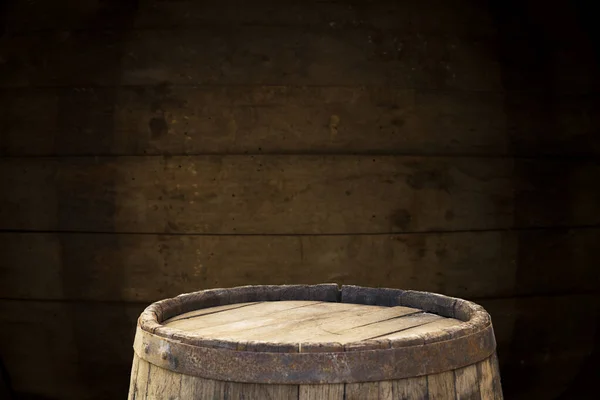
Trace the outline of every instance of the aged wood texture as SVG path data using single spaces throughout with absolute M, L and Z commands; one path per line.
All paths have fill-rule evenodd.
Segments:
M 230 383 L 225 383 L 226 390 L 226 394 L 223 400 L 230 399 L 238 399 L 243 400 L 247 399 L 251 400 L 272 399 L 287 399 L 294 400 L 299 398 L 299 385 L 262 385 L 247 383 L 240 383 L 232 382 Z
M 0 152 L 9 155 L 121 155 L 225 153 L 328 152 L 382 152 L 386 153 L 480 155 L 599 153 L 600 141 L 591 133 L 600 125 L 599 112 L 600 100 L 595 96 L 564 96 L 553 100 L 553 122 L 548 124 L 548 116 L 536 96 L 525 93 L 511 94 L 487 92 L 455 92 L 400 90 L 378 87 L 212 86 L 176 86 L 165 83 L 151 86 L 108 88 L 95 87 L 67 88 L 6 89 L 0 93 L 0 125 L 3 129 Z M 102 122 L 111 119 L 110 129 Z
M 456 88 L 470 90 L 499 90 L 503 85 L 523 90 L 533 88 L 526 82 L 502 82 L 502 74 L 519 68 L 501 63 L 492 40 L 486 34 L 474 38 L 459 31 L 427 34 L 427 24 L 416 22 L 415 27 L 424 26 L 423 31 L 418 28 L 398 31 L 381 29 L 336 29 L 334 20 L 324 29 L 294 29 L 289 26 L 241 24 L 232 34 L 228 25 L 200 24 L 194 29 L 175 30 L 162 28 L 133 30 L 127 38 L 116 40 L 104 31 L 76 31 L 65 33 L 20 35 L 1 45 L 8 61 L 2 69 L 4 85 L 107 84 L 105 72 L 99 66 L 98 59 L 123 59 L 123 84 L 152 83 L 169 80 L 179 83 L 220 83 L 233 84 L 264 83 L 287 84 L 392 84 L 414 87 Z M 588 91 L 599 83 L 594 80 L 593 68 L 584 62 L 590 60 L 590 56 L 574 53 L 563 41 L 547 40 L 548 51 L 552 53 L 553 69 L 550 78 L 556 92 Z M 110 25 L 110 18 L 100 18 L 93 13 L 95 23 Z M 400 18 L 389 17 L 389 22 L 401 26 L 406 13 Z M 426 20 L 420 11 L 415 21 Z M 212 35 L 205 35 L 205 29 L 211 29 Z M 196 48 L 203 48 L 202 58 Z M 569 60 L 575 55 L 579 63 Z M 116 46 L 126 50 L 116 52 Z M 135 18 L 130 28 L 135 28 Z M 172 43 L 179 43 L 174 50 Z M 492 32 L 495 27 L 487 25 Z M 117 25 L 119 18 L 113 18 Z
M 187 398 L 194 399 L 220 399 L 225 398 L 228 393 L 227 388 L 227 383 L 223 382 L 184 375 L 182 376 L 181 389 L 179 395 L 182 400 Z
M 384 382 L 373 382 L 349 384 L 345 384 L 345 400 L 377 399 L 380 400 L 393 400 L 393 396 L 392 389 L 393 381 L 386 381 Z
M 146 399 L 161 399 L 168 400 L 174 397 L 178 397 L 181 387 L 183 374 L 175 374 L 170 371 L 160 368 L 150 363 L 148 377 Z
M 596 250 L 599 234 L 597 229 L 515 231 L 403 235 L 317 236 L 202 236 L 9 233 L 0 234 L 0 253 L 4 254 L 0 292 L 7 297 L 29 299 L 69 299 L 149 302 L 179 294 L 212 287 L 231 287 L 246 284 L 318 283 L 332 281 L 347 284 L 358 282 L 372 286 L 407 287 L 462 297 L 473 298 L 585 291 L 595 291 L 600 284 L 598 274 L 588 266 L 600 264 L 600 255 Z M 570 274 L 564 274 L 564 265 L 569 265 Z M 71 271 L 67 277 L 63 271 Z
M 473 400 L 483 398 L 487 398 L 482 396 L 479 389 L 479 382 L 485 380 L 487 381 L 488 377 L 481 376 L 478 367 L 479 364 L 471 365 L 454 371 L 456 396 L 456 400 Z M 494 378 L 492 373 L 489 378 L 493 380 Z
M 148 387 L 150 383 L 150 376 L 151 364 L 139 358 L 138 363 L 137 377 L 135 382 L 133 388 L 134 389 L 131 394 L 134 399 L 145 398 L 148 396 Z
M 120 60 L 121 84 L 130 85 L 158 84 L 167 81 L 177 84 L 279 85 L 391 85 L 406 88 L 485 90 L 501 90 L 500 65 L 496 56 L 490 49 L 491 40 L 487 39 L 460 38 L 452 35 L 435 35 L 428 37 L 413 33 L 326 29 L 322 31 L 292 29 L 274 26 L 244 26 L 232 30 L 227 27 L 207 27 L 191 30 L 136 30 L 123 37 L 108 31 L 75 31 L 68 34 L 42 34 L 18 35 L 0 44 L 6 62 L 0 65 L 0 86 L 7 87 L 71 85 L 113 85 L 114 81 L 111 69 L 102 64 L 102 60 Z M 430 61 L 444 59 L 443 63 Z
M 451 399 L 455 398 L 455 392 L 454 371 L 449 371 L 434 375 L 427 376 L 428 399 L 433 400 L 444 400 Z
M 205 26 L 199 29 L 177 30 L 159 29 L 130 31 L 126 38 L 108 31 L 77 31 L 66 33 L 17 35 L 0 43 L 0 48 L 7 61 L 0 66 L 2 87 L 111 85 L 115 83 L 111 68 L 102 68 L 101 60 L 120 60 L 121 84 L 132 85 L 158 84 L 167 81 L 178 84 L 275 85 L 387 85 L 405 88 L 492 91 L 507 89 L 537 89 L 523 81 L 512 87 L 501 80 L 505 71 L 497 53 L 493 51 L 494 39 L 461 37 L 455 34 L 423 36 L 419 33 L 391 32 L 372 30 L 306 30 L 275 26 L 251 26 L 245 25 L 233 31 L 228 28 Z M 584 63 L 568 63 L 570 53 L 561 42 L 551 42 L 547 45 L 557 61 L 551 64 L 555 69 L 551 78 L 557 93 L 590 93 L 597 84 L 592 69 Z
M 307 7 L 301 2 L 291 0 L 275 2 L 267 0 L 256 1 L 251 6 L 243 0 L 228 0 L 213 4 L 191 1 L 139 0 L 137 6 L 134 27 L 139 28 L 173 28 L 238 24 L 287 26 L 294 27 L 340 29 L 363 29 L 373 27 L 398 31 L 413 31 L 435 33 L 445 33 L 492 34 L 494 30 L 489 11 L 479 3 L 471 0 L 456 1 L 453 7 L 440 0 L 405 1 L 401 2 L 339 3 L 335 2 L 319 3 L 319 7 Z M 90 29 L 111 27 L 110 23 L 126 5 L 119 2 L 99 2 L 95 0 L 61 0 L 53 3 L 52 7 L 45 3 L 16 2 L 7 10 L 6 19 L 7 30 L 11 32 L 23 32 L 47 29 Z M 98 13 L 105 14 L 104 25 L 90 26 L 84 23 L 89 16 Z
M 293 343 L 291 342 L 305 341 L 306 343 L 317 342 L 333 342 L 343 344 L 362 334 L 366 337 L 377 336 L 369 333 L 365 334 L 364 330 L 357 331 L 353 329 L 357 321 L 363 321 L 362 324 L 373 324 L 384 318 L 395 318 L 407 312 L 402 310 L 390 310 L 389 312 L 377 311 L 370 316 L 366 310 L 354 309 L 340 312 L 339 315 L 326 315 L 307 321 L 296 323 L 282 323 L 262 328 L 254 329 L 244 333 L 236 334 L 229 334 L 228 337 L 239 338 L 247 338 L 251 340 L 266 340 L 266 338 L 275 338 L 279 341 Z M 426 323 L 439 317 L 430 314 L 417 320 L 411 318 L 404 323 L 408 325 L 412 324 Z M 271 328 L 271 332 L 267 334 L 267 328 Z M 315 334 L 315 330 L 320 331 L 320 335 Z M 381 327 L 385 332 L 386 326 Z M 280 330 L 277 332 L 273 332 L 274 329 Z
M 47 155 L 76 154 L 98 154 L 109 137 L 112 142 L 108 152 L 113 154 L 218 153 L 385 151 L 447 153 L 494 152 L 507 147 L 504 116 L 500 111 L 503 97 L 497 94 L 454 94 L 362 87 L 208 86 L 202 87 L 163 85 L 119 88 L 116 98 L 107 88 L 77 88 L 17 89 L 0 92 L 0 103 L 5 110 L 0 116 L 0 123 L 4 127 L 3 152 L 16 155 L 25 154 Z M 114 121 L 113 132 L 102 131 L 96 121 L 109 117 Z M 69 118 L 61 118 L 63 108 L 70 108 Z M 54 143 L 58 136 L 64 144 L 57 148 Z
M 377 338 L 388 338 L 393 333 L 414 326 L 430 327 L 429 323 L 442 317 L 422 312 L 421 310 L 402 306 L 392 307 L 357 305 L 344 303 L 295 301 L 279 301 L 253 303 L 241 307 L 223 310 L 219 308 L 212 313 L 198 316 L 193 312 L 180 315 L 175 321 L 167 320 L 163 324 L 171 328 L 185 331 L 192 335 L 210 338 L 245 341 L 250 340 L 258 340 L 279 343 L 318 342 L 334 342 L 343 344 L 353 341 Z M 448 318 L 455 326 L 461 322 Z
M 0 160 L 1 187 L 11 189 L 0 192 L 0 214 L 3 229 L 136 232 L 215 233 L 241 234 L 382 233 L 410 231 L 489 229 L 600 223 L 600 191 L 595 184 L 600 177 L 600 166 L 592 162 L 516 161 L 461 158 L 380 156 L 189 156 L 185 157 L 13 158 Z M 568 208 L 558 213 L 550 206 L 565 207 L 561 184 L 570 186 Z M 515 202 L 520 205 L 515 216 Z M 536 206 L 545 201 L 546 207 Z
M 133 389 L 129 394 L 135 393 L 134 399 L 163 400 L 175 399 L 188 400 L 198 399 L 225 400 L 241 399 L 245 400 L 282 399 L 298 399 L 298 385 L 260 385 L 254 384 L 218 381 L 177 374 L 147 363 L 143 360 L 139 360 L 148 365 L 148 375 L 140 379 L 139 384 L 134 384 Z
M 139 384 L 142 380 L 142 378 L 138 376 L 140 366 L 140 362 L 146 362 L 142 360 L 134 353 L 134 357 L 133 359 L 130 380 L 128 400 L 135 400 L 139 391 Z
M 198 316 L 193 312 L 178 315 L 173 321 L 167 319 L 164 324 L 175 329 L 192 332 L 198 335 L 211 334 L 211 332 L 218 336 L 221 332 L 234 332 L 241 327 L 239 324 L 243 324 L 245 328 L 259 327 L 271 322 L 280 322 L 280 318 L 285 315 L 289 315 L 291 319 L 301 319 L 307 315 L 302 312 L 308 310 L 308 315 L 311 315 L 320 308 L 320 302 L 314 301 L 295 301 L 285 302 L 281 301 L 271 302 L 261 302 L 251 303 L 239 303 L 245 306 L 226 310 L 219 309 L 204 315 Z
M 474 391 L 477 390 L 483 399 L 487 399 L 494 400 L 498 398 L 496 394 L 498 391 L 498 385 L 494 378 L 494 374 L 497 370 L 497 369 L 492 358 L 490 358 L 482 362 L 477 365 L 477 373 L 480 378 L 477 386 L 473 385 L 471 387 Z M 459 380 L 457 376 L 457 383 Z M 462 384 L 462 377 L 460 380 Z
M 416 377 L 414 378 L 410 378 L 399 380 L 393 381 L 393 392 L 394 400 L 428 400 L 427 377 Z
M 332 384 L 345 383 L 344 398 L 349 399 L 393 399 L 393 380 L 427 375 L 429 395 L 440 399 L 455 398 L 457 384 L 462 394 L 466 389 L 455 378 L 454 369 L 472 365 L 473 378 L 468 382 L 478 385 L 477 364 L 494 355 L 496 347 L 489 316 L 481 306 L 462 300 L 431 293 L 362 287 L 326 285 L 247 286 L 228 289 L 214 289 L 190 293 L 153 303 L 140 315 L 133 348 L 137 355 L 151 364 L 148 388 L 149 397 L 170 398 L 179 394 L 183 375 L 240 383 L 229 397 L 297 399 L 299 394 L 298 384 Z M 425 328 L 423 334 L 408 339 L 389 339 L 389 335 L 415 326 Z M 288 337 L 298 325 L 315 322 L 306 335 Z M 246 332 L 265 327 L 271 327 L 271 334 L 260 336 L 257 341 Z M 440 319 L 451 321 L 454 315 L 460 316 L 461 321 L 453 320 L 455 325 L 443 327 L 435 323 Z M 440 310 L 433 321 L 422 318 L 432 309 Z M 194 311 L 208 307 L 208 312 L 199 315 Z M 240 304 L 237 308 L 222 308 L 228 304 Z M 297 323 L 293 326 L 280 324 L 287 320 Z M 130 393 L 137 391 L 135 381 L 130 388 Z M 397 365 L 400 358 L 405 360 L 404 366 Z M 422 345 L 414 346 L 419 339 Z M 350 310 L 350 315 L 340 314 Z M 330 315 L 322 320 L 324 313 Z M 248 305 L 247 300 L 256 300 Z
M 481 156 L 599 154 L 597 95 L 559 96 L 559 92 L 593 92 L 597 64 L 571 42 L 567 11 L 549 24 L 562 29 L 551 36 L 546 12 L 510 17 L 535 27 L 536 34 L 506 32 L 482 2 L 430 0 L 363 2 L 320 2 L 317 8 L 298 2 L 224 0 L 219 2 L 140 0 L 134 13 L 123 1 L 61 0 L 53 1 L 12 1 L 2 5 L 0 48 L 0 84 L 16 85 L 0 92 L 0 155 L 116 155 L 236 153 L 384 153 Z M 201 288 L 245 284 L 331 281 L 416 288 L 469 297 L 509 296 L 598 290 L 598 276 L 590 266 L 598 265 L 598 230 L 562 230 L 411 235 L 265 236 L 78 235 L 47 233 L 3 233 L 0 238 L 0 293 L 7 298 L 63 300 L 150 301 Z M 129 338 L 135 305 L 52 302 L 44 306 L 35 302 L 0 302 L 0 317 L 9 330 L 0 353 L 11 354 L 10 371 L 19 391 L 56 398 L 123 398 L 129 360 L 130 342 L 116 343 L 105 338 Z M 588 299 L 576 301 L 557 299 L 511 299 L 509 307 L 490 302 L 507 382 L 521 391 L 508 398 L 553 398 L 564 389 L 591 350 L 589 337 L 596 311 Z M 23 222 L 24 214 L 34 216 L 17 229 L 101 229 L 110 232 L 148 224 L 148 233 L 179 232 L 179 227 L 149 223 L 138 186 L 114 197 L 129 168 L 97 171 L 72 180 L 69 172 L 50 166 L 41 179 L 23 180 L 14 204 L 0 203 L 0 221 Z M 502 216 L 514 227 L 597 223 L 597 175 L 584 178 L 571 167 L 541 169 L 535 164 L 516 166 L 506 178 L 524 190 L 510 205 L 503 204 L 505 192 L 495 200 L 493 212 L 515 209 Z M 420 230 L 470 229 L 454 209 L 442 216 L 457 220 L 449 224 L 421 213 L 438 205 L 438 198 L 416 196 L 405 214 L 397 214 L 400 228 L 382 221 L 313 221 L 310 232 L 356 233 L 356 227 L 370 227 L 381 233 Z M 0 196 L 12 190 L 11 168 L 0 170 Z M 132 192 L 131 221 L 112 220 Z M 94 182 L 98 175 L 106 193 L 94 204 Z M 163 212 L 163 222 L 180 222 L 185 216 Z M 491 222 L 490 216 L 471 215 L 473 221 Z M 582 313 L 592 322 L 584 332 Z M 41 360 L 23 352 L 30 346 Z M 145 206 L 170 207 L 170 201 Z M 544 51 L 532 51 L 539 39 Z M 576 336 L 584 344 L 565 341 Z M 392 90 L 371 85 L 396 85 Z M 483 189 L 496 195 L 495 185 Z M 71 216 L 71 209 L 87 215 Z M 123 15 L 134 15 L 124 25 Z
M 299 385 L 299 400 L 318 400 L 322 399 L 341 400 L 345 400 L 344 394 L 345 394 L 345 384 L 331 384 L 329 385 Z
M 0 349 L 7 367 L 13 374 L 13 386 L 18 393 L 31 393 L 64 399 L 101 399 L 126 397 L 132 365 L 131 350 L 136 319 L 146 304 L 129 304 L 21 301 L 4 301 L 0 302 L 0 344 Z M 589 317 L 599 311 L 597 296 L 565 296 L 479 301 L 491 314 L 498 343 L 498 351 L 504 372 L 502 376 L 503 385 L 519 379 L 527 380 L 526 390 L 506 392 L 506 397 L 520 399 L 547 398 L 561 391 L 579 373 L 579 369 L 594 345 L 594 331 L 598 328 Z M 533 368 L 537 371 L 534 376 L 523 373 Z M 511 370 L 519 371 L 523 377 L 513 376 Z M 564 323 L 564 315 L 569 315 L 569 324 Z M 532 340 L 531 335 L 537 335 L 541 340 Z M 114 336 L 120 337 L 119 341 L 109 340 Z M 570 340 L 576 334 L 577 341 Z M 140 362 L 139 372 L 144 368 Z
M 138 378 L 129 398 L 142 399 L 163 399 L 178 398 L 182 400 L 193 399 L 261 399 L 340 400 L 361 400 L 368 399 L 391 400 L 423 400 L 433 398 L 445 400 L 455 399 L 494 400 L 502 398 L 500 392 L 490 385 L 496 372 L 488 367 L 490 363 L 489 359 L 466 368 L 475 371 L 468 386 L 462 386 L 465 382 L 463 378 L 458 376 L 459 370 L 427 377 L 421 377 L 392 381 L 350 384 L 316 385 L 263 385 L 226 382 L 199 378 L 186 375 L 181 375 L 150 365 L 137 357 L 133 360 L 144 365 L 144 376 L 132 375 Z M 480 384 L 484 391 L 480 394 Z

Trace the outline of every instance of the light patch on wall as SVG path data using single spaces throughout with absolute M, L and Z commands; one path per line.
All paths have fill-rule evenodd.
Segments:
M 329 126 L 331 138 L 333 139 L 337 136 L 338 132 L 338 129 L 340 121 L 340 117 L 337 115 L 332 115 L 330 118 Z

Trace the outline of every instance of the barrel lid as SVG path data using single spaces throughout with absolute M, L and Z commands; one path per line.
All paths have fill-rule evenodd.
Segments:
M 365 342 L 384 340 L 392 340 L 418 334 L 436 334 L 443 328 L 455 327 L 461 324 L 460 320 L 426 312 L 420 309 L 401 306 L 388 307 L 384 306 L 318 301 L 282 301 L 249 302 L 230 305 L 212 307 L 182 314 L 164 321 L 163 326 L 184 331 L 189 335 L 194 337 L 245 343 L 252 341 L 285 345 L 292 348 L 297 346 L 300 353 L 302 344 L 322 346 L 331 343 L 337 343 L 341 345 L 361 345 Z
M 482 307 L 464 300 L 431 293 L 390 289 L 324 284 L 317 285 L 249 286 L 227 289 L 214 289 L 186 294 L 152 304 L 140 316 L 134 349 L 140 357 L 158 366 L 182 373 L 214 379 L 256 383 L 320 383 L 363 382 L 396 379 L 437 373 L 473 364 L 490 356 L 496 348 L 490 317 Z

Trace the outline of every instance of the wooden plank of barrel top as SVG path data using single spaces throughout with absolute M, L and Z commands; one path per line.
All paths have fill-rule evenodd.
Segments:
M 265 399 L 431 399 L 503 399 L 495 350 L 496 345 L 490 315 L 480 306 L 464 300 L 431 293 L 403 290 L 322 284 L 317 285 L 249 286 L 226 289 L 214 289 L 186 294 L 152 304 L 140 315 L 134 345 L 134 356 L 129 394 L 129 399 Z

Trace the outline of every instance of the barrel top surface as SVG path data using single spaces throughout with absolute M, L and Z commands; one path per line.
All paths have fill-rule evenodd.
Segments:
M 464 367 L 484 360 L 494 353 L 496 344 L 489 314 L 480 306 L 471 302 L 438 294 L 407 290 L 322 284 L 313 285 L 248 286 L 224 289 L 212 289 L 184 294 L 151 304 L 140 316 L 134 344 L 134 352 L 149 363 L 175 372 L 212 379 L 254 383 L 302 384 L 368 382 L 428 375 Z
M 163 326 L 184 331 L 193 336 L 234 341 L 265 341 L 284 344 L 301 343 L 336 343 L 345 344 L 376 339 L 393 339 L 421 333 L 431 333 L 464 323 L 456 319 L 425 312 L 421 309 L 401 306 L 388 307 L 384 306 L 331 302 L 319 301 L 283 301 L 248 302 L 208 308 L 184 313 L 164 321 Z

